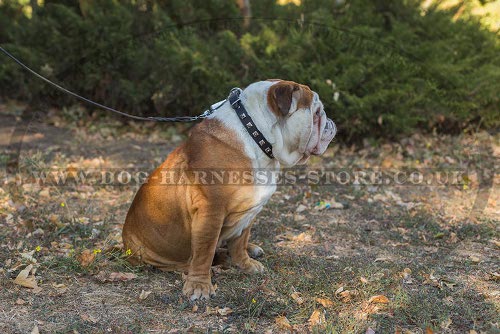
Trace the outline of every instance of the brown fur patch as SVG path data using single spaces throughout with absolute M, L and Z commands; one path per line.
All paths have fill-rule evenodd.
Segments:
M 279 117 L 283 117 L 288 113 L 292 100 L 292 95 L 298 91 L 300 95 L 297 102 L 297 108 L 306 108 L 311 105 L 313 98 L 313 92 L 308 86 L 296 83 L 296 82 L 277 79 L 269 79 L 266 81 L 277 81 L 277 83 L 270 87 L 267 97 L 268 104 L 272 111 L 274 113 Z
M 232 171 L 251 170 L 253 164 L 244 153 L 242 144 L 235 133 L 218 120 L 207 119 L 194 127 L 188 140 L 169 155 L 163 164 L 152 173 L 147 183 L 143 184 L 135 197 L 127 216 L 123 231 L 123 238 L 125 249 L 130 249 L 136 261 L 148 263 L 158 267 L 163 270 L 196 270 L 208 277 L 209 270 L 223 223 L 228 220 L 236 221 L 255 205 L 253 186 L 232 185 L 227 183 L 211 185 L 197 184 L 188 185 L 184 184 L 161 184 L 165 178 L 164 173 L 169 171 L 184 172 L 191 176 L 190 171 L 201 170 L 221 170 Z

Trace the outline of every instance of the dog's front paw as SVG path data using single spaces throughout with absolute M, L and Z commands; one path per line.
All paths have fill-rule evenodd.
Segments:
M 215 290 L 210 280 L 210 278 L 206 279 L 198 279 L 200 278 L 194 279 L 188 276 L 185 283 L 184 282 L 183 293 L 184 295 L 190 298 L 191 302 L 198 299 L 208 299 L 215 295 Z
M 261 273 L 265 271 L 265 268 L 263 264 L 256 260 L 249 258 L 248 260 L 243 263 L 239 264 L 238 266 L 242 271 L 253 274 L 254 273 Z
M 247 251 L 250 257 L 255 258 L 262 257 L 260 256 L 264 255 L 264 250 L 260 247 L 254 244 L 248 242 Z

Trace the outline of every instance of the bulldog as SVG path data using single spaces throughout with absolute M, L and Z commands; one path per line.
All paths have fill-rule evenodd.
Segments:
M 233 91 L 228 99 L 218 103 L 218 109 L 193 128 L 187 141 L 174 150 L 139 189 L 129 209 L 123 229 L 123 242 L 132 263 L 146 263 L 167 271 L 175 270 L 186 272 L 183 293 L 191 299 L 208 298 L 215 293 L 211 280 L 211 267 L 217 250 L 222 246 L 226 246 L 230 262 L 244 272 L 257 273 L 264 271 L 264 266 L 255 258 L 264 253 L 261 248 L 249 242 L 250 232 L 253 220 L 276 190 L 276 183 L 257 184 L 252 177 L 246 177 L 243 182 L 231 182 L 225 177 L 216 182 L 197 177 L 193 171 L 204 172 L 210 171 L 225 176 L 219 171 L 278 171 L 280 167 L 288 167 L 306 162 L 311 155 L 322 155 L 337 132 L 334 122 L 326 116 L 323 105 L 318 95 L 307 86 L 290 81 L 273 79 L 254 83 L 242 90 Z

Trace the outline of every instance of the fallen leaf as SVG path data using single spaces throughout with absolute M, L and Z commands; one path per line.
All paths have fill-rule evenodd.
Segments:
M 349 290 L 345 290 L 341 292 L 338 295 L 341 300 L 341 301 L 345 303 L 350 301 L 353 293 L 353 291 Z
M 389 303 L 389 299 L 386 296 L 382 295 L 375 295 L 377 296 L 373 296 L 369 299 L 369 303 L 382 303 L 384 304 Z
M 61 283 L 52 283 L 52 285 L 56 290 L 58 294 L 62 294 L 68 291 L 68 287 L 65 284 Z
M 99 281 L 104 282 L 105 282 L 126 281 L 137 278 L 137 275 L 133 273 L 111 272 L 108 276 L 108 274 L 102 271 L 95 276 Z
M 372 328 L 368 327 L 365 333 L 366 334 L 375 334 L 375 332 Z
M 56 226 L 56 227 L 61 228 L 65 226 L 61 221 L 59 215 L 54 214 L 50 214 L 48 218 L 50 222 Z
M 82 320 L 87 321 L 94 323 L 97 323 L 98 320 L 94 317 L 92 315 L 84 314 L 86 313 L 80 315 L 80 316 Z
M 300 293 L 299 292 L 295 292 L 291 294 L 291 296 L 297 304 L 301 305 L 304 301 L 304 299 L 302 298 Z
M 366 278 L 362 277 L 360 277 L 360 281 L 364 284 L 368 284 L 369 282 Z
M 192 308 L 192 312 L 197 312 L 198 310 L 198 305 L 196 304 L 194 304 Z
M 209 306 L 207 306 L 205 310 L 205 313 L 209 315 L 212 314 L 216 314 L 217 312 L 217 308 L 213 308 Z
M 25 253 L 21 253 L 21 258 L 25 259 L 32 263 L 37 263 L 37 260 L 33 257 L 35 250 L 33 250 L 33 251 Z
M 275 318 L 275 322 L 277 326 L 281 329 L 285 329 L 289 330 L 293 328 L 288 319 L 284 316 L 279 316 Z
M 22 305 L 26 303 L 23 299 L 19 298 L 18 298 L 15 303 L 18 305 Z
M 109 279 L 112 281 L 125 281 L 137 278 L 137 275 L 133 273 L 114 272 L 109 275 Z
M 336 290 L 334 294 L 337 295 L 343 291 L 344 291 L 344 287 L 342 286 L 340 287 Z
M 433 334 L 434 333 L 432 329 L 430 327 L 426 327 L 426 334 Z
M 305 205 L 301 204 L 296 208 L 296 212 L 299 213 L 303 212 L 303 211 L 307 210 L 307 207 Z
M 311 315 L 308 321 L 311 327 L 317 326 L 321 326 L 325 324 L 325 316 L 323 312 L 317 309 L 315 309 Z
M 86 249 L 78 256 L 78 260 L 83 267 L 87 267 L 88 266 L 94 261 L 95 257 L 96 254 L 92 251 L 88 249 Z
M 444 329 L 448 329 L 449 327 L 452 323 L 452 322 L 451 318 L 449 318 L 445 320 L 440 323 L 441 328 Z
M 51 197 L 50 194 L 49 188 L 45 188 L 39 192 L 38 195 L 41 197 L 47 198 Z
M 330 299 L 324 298 L 316 298 L 316 301 L 322 305 L 324 307 L 329 307 L 334 305 L 334 304 Z
M 500 280 L 500 273 L 496 272 L 492 272 L 491 274 L 490 272 L 489 279 L 490 280 L 491 280 L 495 281 Z
M 146 299 L 152 292 L 153 291 L 148 291 L 142 290 L 139 296 L 139 299 L 142 300 Z
M 306 219 L 306 216 L 298 214 L 294 214 L 294 221 L 302 221 Z
M 500 241 L 493 239 L 491 240 L 488 241 L 497 247 L 500 248 Z
M 233 311 L 232 309 L 228 307 L 224 307 L 224 308 L 217 309 L 217 313 L 223 316 L 227 315 L 232 313 Z
M 472 262 L 477 263 L 481 262 L 481 259 L 479 257 L 472 255 L 470 255 L 469 258 Z
M 458 242 L 458 238 L 456 233 L 452 232 L 450 233 L 449 242 L 452 243 L 456 243 Z
M 33 268 L 33 267 L 32 263 L 20 272 L 14 281 L 14 283 L 22 286 L 25 287 L 33 289 L 38 288 L 34 274 L 29 275 Z
M 39 334 L 39 330 L 37 325 L 35 325 L 31 332 L 31 334 Z
M 293 241 L 300 242 L 312 242 L 312 237 L 309 233 L 303 232 L 292 238 Z

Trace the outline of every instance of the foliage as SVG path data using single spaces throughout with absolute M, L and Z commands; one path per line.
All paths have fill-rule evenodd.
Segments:
M 319 93 L 330 115 L 340 126 L 339 138 L 348 141 L 369 136 L 395 137 L 410 133 L 417 128 L 457 131 L 473 127 L 495 128 L 499 126 L 500 50 L 497 35 L 483 28 L 473 19 L 452 21 L 456 8 L 441 10 L 431 7 L 424 12 L 416 1 L 328 1 L 324 0 L 304 1 L 298 6 L 293 3 L 278 5 L 274 0 L 252 1 L 253 20 L 248 28 L 244 28 L 236 3 L 215 0 L 163 1 L 120 1 L 102 0 L 73 2 L 49 0 L 33 8 L 19 1 L 5 0 L 0 3 L 0 44 L 39 72 L 69 89 L 100 102 L 131 113 L 149 115 L 172 115 L 198 114 L 210 104 L 223 99 L 230 88 L 269 78 L 284 78 L 308 84 Z M 62 106 L 74 103 L 74 99 L 55 90 L 5 58 L 0 65 L 0 94 L 11 98 L 28 99 L 34 104 L 40 103 Z

